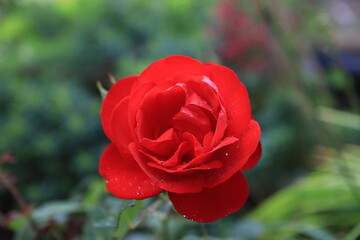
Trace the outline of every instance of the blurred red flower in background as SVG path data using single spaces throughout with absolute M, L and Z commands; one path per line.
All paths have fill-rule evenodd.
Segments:
M 219 42 L 216 50 L 218 55 L 225 65 L 240 69 L 243 71 L 251 72 L 264 70 L 267 66 L 266 58 L 266 54 L 268 46 L 268 37 L 269 39 L 267 28 L 262 24 L 256 23 L 247 12 L 239 8 L 238 0 L 225 0 L 220 2 L 215 8 L 215 14 L 217 21 L 217 26 L 212 27 L 211 31 L 214 38 Z

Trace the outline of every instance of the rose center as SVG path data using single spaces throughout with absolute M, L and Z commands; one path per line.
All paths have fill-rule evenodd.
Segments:
M 213 131 L 215 126 L 215 121 L 216 121 L 212 115 L 209 111 L 195 105 L 191 105 L 183 106 L 180 110 L 173 118 L 172 126 L 181 134 L 187 132 L 195 136 L 199 142 L 202 142 L 204 137 L 209 131 Z

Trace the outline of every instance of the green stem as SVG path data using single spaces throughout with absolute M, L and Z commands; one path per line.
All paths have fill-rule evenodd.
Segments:
M 200 226 L 200 228 L 202 232 L 204 239 L 205 240 L 211 240 L 211 239 L 210 235 L 209 235 L 205 224 L 203 223 L 201 223 Z
M 353 229 L 344 239 L 345 240 L 355 240 L 360 238 L 358 238 L 360 235 L 360 223 L 356 225 Z
M 36 223 L 29 213 L 28 205 L 21 194 L 18 190 L 16 186 L 6 177 L 1 173 L 1 169 L 0 172 L 0 183 L 8 190 L 15 200 L 18 205 L 26 218 L 31 228 L 32 228 L 37 234 L 38 230 Z

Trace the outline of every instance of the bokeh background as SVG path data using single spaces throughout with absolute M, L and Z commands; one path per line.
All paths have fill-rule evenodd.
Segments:
M 222 239 L 277 240 L 287 239 L 350 240 L 360 239 L 360 2 L 356 0 L 253 0 L 167 0 L 0 0 L 0 239 L 119 239 L 123 237 L 128 240 L 165 239 L 174 240 Z M 99 155 L 108 143 L 102 131 L 99 116 L 101 97 L 96 85 L 99 80 L 106 89 L 111 86 L 108 74 L 113 74 L 118 79 L 133 74 L 138 74 L 152 62 L 172 54 L 188 55 L 205 62 L 216 62 L 232 68 L 245 84 L 250 95 L 254 117 L 259 121 L 262 128 L 263 157 L 257 167 L 246 172 L 250 187 L 250 198 L 243 209 L 214 223 L 200 224 L 186 220 L 179 216 L 163 198 L 133 202 L 116 199 L 105 191 L 105 184 L 97 172 Z

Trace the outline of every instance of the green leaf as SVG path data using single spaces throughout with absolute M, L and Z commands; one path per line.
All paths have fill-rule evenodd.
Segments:
M 120 239 L 126 234 L 128 230 L 132 228 L 134 220 L 138 215 L 141 209 L 142 205 L 142 201 L 119 199 L 109 195 L 99 200 L 88 209 L 87 221 L 83 228 L 82 239 L 87 240 L 97 240 Z
M 360 238 L 360 223 L 358 224 L 354 227 L 354 229 L 343 239 L 348 240 L 354 240 L 358 239 L 359 236 Z
M 358 199 L 353 192 L 359 192 L 360 174 L 360 165 L 358 159 L 359 148 L 355 146 L 349 146 L 338 154 L 336 154 L 333 149 L 326 148 L 322 149 L 325 154 L 323 157 L 326 162 L 322 167 L 291 185 L 275 194 L 250 213 L 249 217 L 251 220 L 260 222 L 268 227 L 264 232 L 264 236 L 270 234 L 286 234 L 289 238 L 300 234 L 309 236 L 313 239 L 335 239 L 331 235 L 331 230 L 336 228 L 349 229 L 353 229 L 353 235 L 348 236 L 351 240 L 360 230 L 354 227 L 360 220 Z M 286 239 L 282 236 L 274 239 Z
M 117 239 L 122 239 L 128 231 L 132 229 L 132 224 L 134 221 L 138 216 L 141 211 L 143 202 L 142 200 L 137 200 L 139 201 L 131 200 L 120 213 L 119 216 L 117 229 L 115 232 L 114 237 Z
M 20 215 L 14 219 L 12 219 L 9 221 L 7 226 L 12 230 L 15 231 L 15 232 L 20 230 L 23 226 L 27 224 L 27 220 L 25 216 L 24 215 Z
M 45 223 L 49 221 L 50 220 L 54 220 L 57 222 L 64 222 L 67 218 L 70 215 L 74 213 L 83 211 L 82 203 L 81 202 L 73 201 L 54 201 L 52 202 L 48 202 L 42 205 L 36 209 L 32 211 L 31 215 L 34 220 L 39 223 Z
M 19 229 L 16 230 L 14 240 L 34 239 L 36 238 L 36 234 L 34 230 L 32 230 L 28 223 L 27 224 L 27 220 L 23 225 L 21 225 Z
M 326 107 L 322 106 L 320 106 L 317 111 L 318 111 L 318 115 L 317 117 L 320 121 L 324 122 L 338 126 L 349 128 L 351 129 L 360 131 L 360 115 L 357 114 Z
M 98 203 L 102 195 L 103 195 L 106 193 L 105 182 L 103 179 L 96 179 L 90 183 L 91 188 L 89 188 L 89 189 L 85 196 L 84 195 L 83 204 L 87 207 L 89 207 Z

